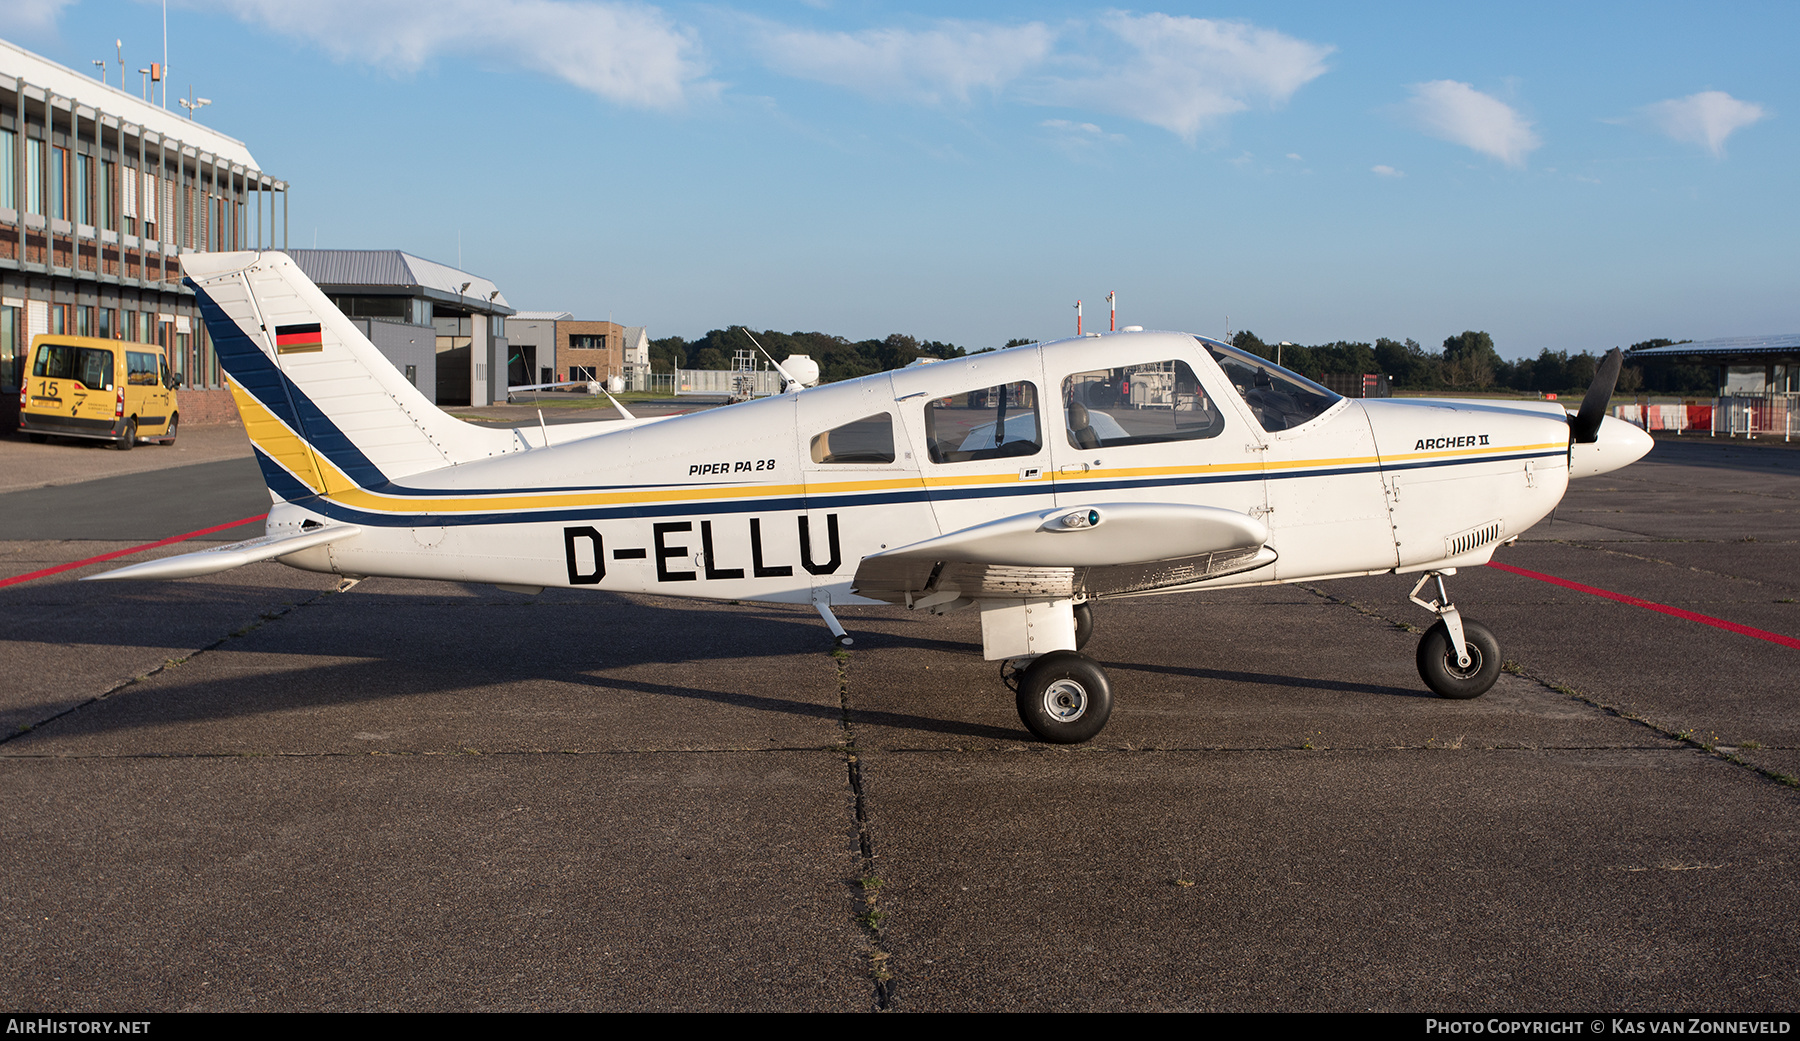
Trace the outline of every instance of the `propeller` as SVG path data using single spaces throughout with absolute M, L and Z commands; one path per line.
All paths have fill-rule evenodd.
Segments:
M 1599 363 L 1595 377 L 1587 391 L 1578 413 L 1568 421 L 1572 443 L 1588 444 L 1597 441 L 1600 427 L 1618 379 L 1622 363 L 1622 352 L 1616 346 L 1606 354 Z

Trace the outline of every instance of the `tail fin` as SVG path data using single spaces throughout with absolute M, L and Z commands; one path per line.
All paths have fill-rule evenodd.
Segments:
M 272 494 L 288 501 L 360 487 L 373 488 L 405 476 L 524 448 L 510 431 L 484 429 L 458 420 L 437 408 L 392 365 L 283 252 L 233 252 L 185 254 L 182 262 Z

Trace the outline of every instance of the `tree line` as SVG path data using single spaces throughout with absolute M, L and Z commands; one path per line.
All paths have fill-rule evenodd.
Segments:
M 713 330 L 693 342 L 677 336 L 650 340 L 652 370 L 667 373 L 677 368 L 729 370 L 736 350 L 753 349 L 751 334 L 778 361 L 793 353 L 807 355 L 820 365 L 821 382 L 832 382 L 904 367 L 923 355 L 943 359 L 962 357 L 968 353 L 962 346 L 895 333 L 884 338 L 852 342 L 843 337 L 817 332 L 782 332 L 766 330 L 747 335 L 744 327 L 735 326 L 722 330 Z
M 1379 338 L 1372 343 L 1344 341 L 1315 345 L 1270 345 L 1248 329 L 1232 336 L 1233 346 L 1270 360 L 1316 380 L 1327 374 L 1387 374 L 1395 390 L 1460 393 L 1483 391 L 1568 394 L 1584 392 L 1594 377 L 1600 358 L 1592 353 L 1542 350 L 1537 357 L 1510 361 L 1500 357 L 1488 332 L 1470 330 L 1445 339 L 1440 350 L 1428 352 L 1414 339 Z M 970 351 L 961 346 L 894 333 L 882 339 L 855 341 L 822 332 L 781 332 L 770 329 L 750 334 L 742 326 L 713 330 L 695 341 L 673 336 L 650 340 L 651 367 L 660 373 L 678 369 L 730 369 L 735 351 L 752 347 L 751 334 L 778 360 L 790 354 L 807 354 L 820 365 L 822 382 L 831 382 L 904 367 L 923 355 L 947 360 L 993 349 Z M 1717 380 L 1715 367 L 1660 362 L 1624 365 L 1617 388 L 1620 393 L 1713 394 Z M 1656 339 L 1631 345 L 1634 349 L 1668 345 L 1679 341 Z M 1006 347 L 1034 342 L 1015 338 Z
M 1576 354 L 1544 348 L 1537 357 L 1510 361 L 1500 357 L 1488 332 L 1471 330 L 1446 338 L 1440 351 L 1427 351 L 1416 341 L 1379 338 L 1373 343 L 1342 341 L 1319 345 L 1269 345 L 1248 330 L 1233 335 L 1233 345 L 1267 359 L 1280 361 L 1283 366 L 1315 380 L 1326 374 L 1387 374 L 1396 390 L 1435 392 L 1504 391 L 1567 394 L 1584 392 L 1595 377 L 1600 357 L 1586 351 Z M 1624 365 L 1616 388 L 1620 393 L 1713 394 L 1717 383 L 1715 367 L 1654 362 Z M 1679 341 L 1655 339 L 1633 344 L 1632 349 L 1671 345 Z

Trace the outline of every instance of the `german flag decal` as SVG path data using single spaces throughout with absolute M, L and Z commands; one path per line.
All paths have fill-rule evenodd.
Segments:
M 276 342 L 278 354 L 308 353 L 322 351 L 322 336 L 320 323 L 277 326 L 276 332 Z

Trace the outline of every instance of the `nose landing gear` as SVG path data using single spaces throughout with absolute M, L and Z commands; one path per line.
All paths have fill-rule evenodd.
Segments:
M 1425 572 L 1408 595 L 1412 602 L 1436 614 L 1440 620 L 1427 630 L 1418 647 L 1417 664 L 1422 679 L 1430 689 L 1441 697 L 1460 700 L 1478 697 L 1492 687 L 1499 675 L 1502 663 L 1498 641 L 1484 625 L 1463 619 L 1445 591 L 1442 577 L 1454 574 L 1454 568 L 1439 572 Z M 1434 579 L 1437 587 L 1438 598 L 1427 602 L 1419 596 L 1421 590 Z

